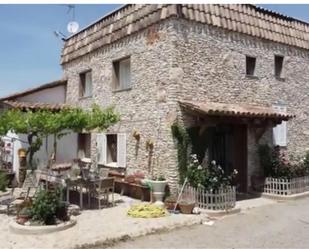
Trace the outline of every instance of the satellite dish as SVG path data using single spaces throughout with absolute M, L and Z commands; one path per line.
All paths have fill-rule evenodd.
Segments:
M 72 34 L 76 33 L 77 32 L 79 28 L 79 24 L 77 22 L 73 21 L 72 21 L 68 23 L 67 28 L 68 32 Z

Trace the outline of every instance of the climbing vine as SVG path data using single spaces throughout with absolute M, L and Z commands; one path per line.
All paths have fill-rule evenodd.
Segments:
M 189 155 L 188 154 L 189 150 L 190 140 L 189 136 L 185 128 L 177 123 L 175 122 L 171 127 L 173 137 L 177 140 L 178 168 L 180 180 L 180 183 L 183 183 L 187 173 L 187 167 L 189 159 Z
M 27 150 L 28 162 L 28 166 L 32 169 L 34 168 L 33 157 L 36 152 L 42 147 L 43 139 L 51 135 L 55 137 L 54 146 L 54 153 L 56 153 L 57 143 L 57 139 L 59 139 L 63 136 L 73 131 L 73 132 L 90 131 L 94 129 L 103 130 L 114 124 L 119 120 L 119 116 L 114 111 L 112 107 L 101 109 L 98 105 L 93 105 L 91 110 L 87 111 L 80 108 L 66 108 L 56 112 L 51 110 L 23 111 L 13 109 L 7 110 L 0 114 L 0 135 L 5 135 L 9 130 L 17 134 L 27 134 L 29 146 Z
M 201 132 L 201 127 L 191 127 L 187 129 L 178 123 L 176 122 L 171 126 L 173 136 L 177 141 L 178 166 L 180 181 L 182 183 L 187 175 L 188 171 L 188 166 L 190 162 L 190 155 L 195 154 L 199 163 L 201 164 L 204 161 L 205 153 L 209 145 L 209 140 L 211 136 L 207 130 Z

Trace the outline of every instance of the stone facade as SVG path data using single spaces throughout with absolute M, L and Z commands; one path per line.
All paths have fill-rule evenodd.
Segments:
M 102 106 L 115 105 L 117 110 L 121 115 L 121 121 L 107 132 L 114 133 L 127 133 L 127 173 L 131 173 L 137 170 L 143 171 L 148 176 L 160 174 L 164 174 L 172 187 L 176 186 L 178 177 L 177 162 L 177 152 L 170 128 L 175 119 L 182 120 L 186 119 L 186 114 L 181 111 L 178 105 L 179 100 L 192 100 L 209 102 L 236 103 L 246 103 L 270 106 L 275 103 L 284 102 L 287 106 L 289 112 L 295 114 L 296 118 L 288 122 L 288 148 L 291 153 L 302 154 L 309 146 L 309 123 L 308 114 L 309 99 L 306 94 L 309 90 L 309 72 L 307 68 L 309 64 L 309 51 L 298 48 L 269 41 L 207 25 L 176 18 L 171 18 L 153 26 L 156 38 L 149 44 L 149 33 L 144 30 L 127 37 L 74 60 L 63 64 L 64 75 L 68 79 L 67 92 L 67 103 L 87 108 L 94 102 Z M 132 90 L 112 92 L 112 61 L 128 56 L 131 58 L 131 70 Z M 248 127 L 248 182 L 250 186 L 250 175 L 258 171 L 257 145 L 251 128 Z M 92 68 L 93 86 L 93 97 L 85 99 L 79 99 L 79 73 Z M 274 74 L 274 55 L 284 55 L 284 79 L 277 80 Z M 257 58 L 256 69 L 256 77 L 247 77 L 245 73 L 245 55 L 250 55 Z M 146 142 L 149 138 L 154 141 L 153 151 L 149 151 L 146 147 Z M 141 137 L 139 141 L 132 136 L 134 130 L 140 131 Z M 264 139 L 270 140 L 271 132 L 270 128 L 264 135 Z M 94 161 L 96 148 L 94 134 L 92 144 Z

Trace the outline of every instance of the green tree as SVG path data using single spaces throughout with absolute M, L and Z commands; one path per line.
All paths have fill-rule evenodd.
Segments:
M 27 134 L 27 138 L 29 145 L 27 152 L 28 160 L 28 166 L 32 169 L 34 169 L 33 160 L 34 155 L 42 146 L 43 139 L 50 135 L 54 135 L 54 152 L 56 155 L 57 145 L 57 140 L 62 137 L 71 132 L 91 131 L 95 129 L 102 131 L 119 121 L 119 115 L 114 112 L 114 108 L 110 107 L 103 109 L 96 105 L 93 105 L 91 110 L 86 111 L 80 108 L 65 108 L 57 112 L 49 110 L 25 111 L 17 110 L 13 109 L 7 110 L 0 114 L 0 135 L 5 135 L 9 131 L 19 134 Z

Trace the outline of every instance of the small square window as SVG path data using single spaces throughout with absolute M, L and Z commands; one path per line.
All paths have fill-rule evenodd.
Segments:
M 114 89 L 117 90 L 121 90 L 130 89 L 131 87 L 131 71 L 130 58 L 125 58 L 127 59 L 124 59 L 113 62 L 113 66 L 114 74 L 113 81 Z
M 92 73 L 91 71 L 87 71 L 80 74 L 80 84 L 79 93 L 79 97 L 88 97 L 92 96 Z
M 254 76 L 255 74 L 256 63 L 256 59 L 255 57 L 247 56 L 246 57 L 246 75 L 249 76 Z
M 275 65 L 274 72 L 275 70 L 275 75 L 277 78 L 281 78 L 282 77 L 282 73 L 283 65 L 284 58 L 283 56 L 275 55 L 274 60 Z

